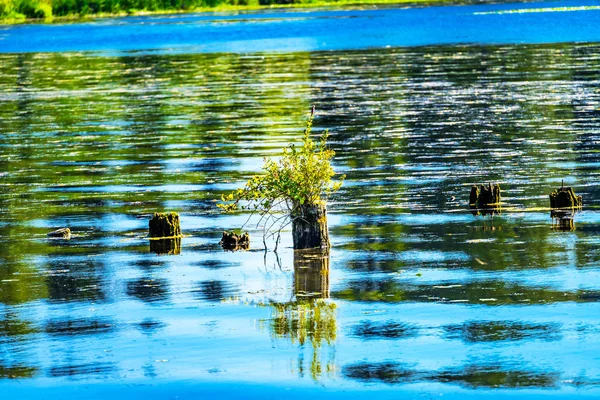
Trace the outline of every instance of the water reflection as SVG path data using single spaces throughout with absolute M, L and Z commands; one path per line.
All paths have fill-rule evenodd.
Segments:
M 69 336 L 92 335 L 99 335 L 111 332 L 115 329 L 114 323 L 105 319 L 66 319 L 64 320 L 54 320 L 48 321 L 45 327 L 45 332 L 52 336 Z
M 534 287 L 517 283 L 511 283 L 500 281 L 485 281 L 433 284 L 421 284 L 401 283 L 389 280 L 380 281 L 368 279 L 370 280 L 352 281 L 342 290 L 333 293 L 333 298 L 355 301 L 392 303 L 401 302 L 441 302 L 490 305 L 533 304 L 546 304 L 566 302 L 597 302 L 600 298 L 600 290 L 558 290 L 545 287 Z
M 170 294 L 168 281 L 164 279 L 140 278 L 140 279 L 129 281 L 127 284 L 127 294 L 142 301 L 150 303 L 164 301 L 168 300 Z
M 17 379 L 27 378 L 31 378 L 35 376 L 38 372 L 38 368 L 24 365 L 20 364 L 11 365 L 7 365 L 0 361 L 0 378 Z
M 329 252 L 318 249 L 294 250 L 294 290 L 295 300 L 285 303 L 272 303 L 271 332 L 274 338 L 286 338 L 297 344 L 302 348 L 308 343 L 312 349 L 308 370 L 312 378 L 317 380 L 325 373 L 331 374 L 335 368 L 335 361 L 331 352 L 323 356 L 323 347 L 333 348 L 337 336 L 336 307 L 335 303 L 326 301 L 329 297 Z M 300 352 L 297 364 L 297 373 L 302 377 L 307 369 L 305 365 L 303 352 Z
M 170 239 L 166 239 L 150 240 L 149 239 L 150 251 L 160 255 L 164 254 L 173 255 L 177 255 L 181 254 L 181 238 L 174 238 Z
M 92 363 L 71 365 L 72 364 L 66 365 L 51 367 L 48 374 L 52 377 L 74 377 L 81 378 L 90 376 L 96 378 L 108 377 L 116 372 L 116 367 L 113 363 L 103 362 Z
M 366 320 L 360 322 L 353 327 L 351 333 L 353 336 L 367 340 L 376 339 L 398 339 L 414 337 L 418 335 L 418 329 L 414 326 L 410 324 L 393 321 L 374 322 L 372 321 Z
M 471 343 L 506 341 L 533 340 L 560 340 L 560 324 L 537 324 L 514 321 L 471 321 L 466 323 L 458 325 L 452 325 L 444 327 L 447 333 L 448 338 L 458 338 Z
M 574 217 L 577 211 L 571 210 L 551 210 L 550 216 L 552 219 L 552 229 L 562 231 L 575 231 Z
M 267 366 L 258 380 L 293 380 L 299 375 L 330 383 L 339 364 L 344 378 L 364 382 L 427 382 L 457 384 L 468 388 L 541 387 L 597 386 L 597 353 L 600 335 L 597 317 L 600 213 L 595 210 L 600 196 L 599 109 L 600 44 L 561 44 L 531 46 L 442 46 L 289 54 L 197 54 L 162 56 L 96 57 L 89 54 L 0 54 L 0 282 L 0 369 L 2 376 L 103 376 L 122 373 L 122 378 L 164 376 L 186 379 L 182 371 L 219 369 L 226 380 L 254 370 L 256 363 Z M 259 171 L 264 156 L 277 156 L 284 145 L 297 139 L 304 115 L 313 103 L 317 105 L 317 128 L 330 128 L 331 147 L 336 151 L 335 168 L 348 176 L 338 196 L 331 199 L 330 231 L 333 244 L 332 255 L 296 256 L 293 265 L 262 269 L 261 256 L 253 252 L 225 253 L 216 245 L 215 234 L 242 224 L 248 215 L 221 216 L 214 211 L 214 201 Z M 147 231 L 146 216 L 160 208 L 188 214 L 190 239 L 180 257 L 155 257 L 142 237 Z M 591 207 L 577 216 L 577 230 L 565 235 L 548 229 L 547 207 L 547 194 L 561 183 L 553 177 L 564 177 L 569 185 L 579 187 Z M 499 215 L 475 219 L 456 198 L 473 182 L 507 182 L 506 203 L 528 212 L 516 213 L 506 206 Z M 265 319 L 265 308 L 242 307 L 223 300 L 246 293 L 263 301 L 275 299 L 267 326 L 273 343 L 259 352 L 246 352 L 251 327 Z M 69 242 L 49 241 L 45 233 L 57 226 L 69 226 L 77 235 Z M 215 357 L 187 352 L 189 339 Z M 57 361 L 49 366 L 39 352 L 49 347 Z M 172 354 L 179 355 L 177 363 L 154 363 Z M 95 364 L 100 353 L 115 364 Z M 217 357 L 235 350 L 239 357 Z M 187 333 L 177 329 L 183 319 Z M 205 364 L 217 358 L 222 365 Z M 260 237 L 259 227 L 249 234 Z M 165 356 L 152 353 L 165 348 Z
M 328 251 L 324 251 L 313 249 L 306 250 L 294 250 L 294 292 L 297 299 L 309 300 L 312 299 L 328 299 L 330 295 L 329 270 L 329 264 L 330 256 Z
M 436 381 L 446 383 L 451 383 L 473 388 L 485 387 L 490 388 L 502 388 L 535 387 L 551 388 L 557 386 L 559 377 L 556 373 L 545 373 L 514 369 L 504 369 L 498 366 L 472 365 L 466 365 L 462 367 L 438 371 L 419 370 L 403 364 L 394 362 L 385 362 L 383 363 L 361 363 L 343 367 L 343 372 L 346 377 L 365 382 L 379 381 L 392 384 L 404 384 L 425 381 Z
M 0 322 L 0 342 L 7 340 L 27 340 L 26 336 L 37 333 L 39 329 L 29 321 L 21 320 L 18 315 L 13 313 L 4 314 L 4 318 Z
M 238 292 L 238 288 L 231 284 L 226 281 L 210 280 L 211 281 L 198 282 L 193 292 L 197 295 L 200 299 L 212 302 L 219 302 L 225 299 L 234 297 Z

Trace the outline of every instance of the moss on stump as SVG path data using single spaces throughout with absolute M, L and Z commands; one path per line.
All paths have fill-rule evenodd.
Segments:
M 562 186 L 561 188 L 555 190 L 549 195 L 551 208 L 555 209 L 558 208 L 582 208 L 582 196 L 576 196 L 573 191 L 571 187 L 566 187 Z
M 174 238 L 181 237 L 180 219 L 178 214 L 172 212 L 170 213 L 155 213 L 149 223 L 149 236 L 152 238 Z

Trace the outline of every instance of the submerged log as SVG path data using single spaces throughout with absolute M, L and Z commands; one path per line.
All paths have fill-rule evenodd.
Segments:
M 297 299 L 326 299 L 330 297 L 329 271 L 330 259 L 328 250 L 314 249 L 307 249 L 303 250 L 298 250 L 294 251 L 294 282 L 295 294 Z
M 181 237 L 175 238 L 168 238 L 154 239 L 150 239 L 150 251 L 160 255 L 166 254 L 171 255 L 179 255 L 181 252 Z
M 155 213 L 149 223 L 149 236 L 152 238 L 174 238 L 181 237 L 180 219 L 177 213 L 171 212 L 173 213 Z
M 47 234 L 48 237 L 57 238 L 67 239 L 67 240 L 71 238 L 71 232 L 69 228 L 61 228 Z
M 220 244 L 224 250 L 229 250 L 233 251 L 240 250 L 248 250 L 250 247 L 250 238 L 247 232 L 239 235 L 233 232 L 224 231 Z
M 300 206 L 292 218 L 293 248 L 297 250 L 314 248 L 329 249 L 330 245 L 327 222 L 326 206 L 323 203 L 318 205 L 306 205 Z
M 550 195 L 550 204 L 552 209 L 559 208 L 582 208 L 582 196 L 576 196 L 573 191 L 571 187 L 564 187 L 564 183 L 561 188 L 554 190 Z

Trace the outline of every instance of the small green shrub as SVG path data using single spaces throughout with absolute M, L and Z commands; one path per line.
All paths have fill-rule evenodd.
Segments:
M 331 165 L 331 160 L 335 153 L 326 147 L 328 131 L 323 134 L 317 142 L 311 138 L 311 131 L 314 115 L 314 110 L 306 124 L 301 146 L 290 144 L 283 151 L 282 157 L 277 162 L 267 157 L 262 168 L 264 174 L 254 176 L 246 183 L 244 187 L 221 197 L 223 202 L 217 205 L 225 212 L 235 211 L 238 207 L 250 209 L 259 213 L 263 216 L 274 211 L 279 211 L 289 216 L 294 216 L 300 207 L 323 204 L 331 193 L 339 189 L 342 183 L 343 175 L 338 183 L 333 181 L 335 173 Z

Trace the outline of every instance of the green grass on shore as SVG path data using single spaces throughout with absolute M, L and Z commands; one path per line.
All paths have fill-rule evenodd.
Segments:
M 100 18 L 133 15 L 170 14 L 197 12 L 229 12 L 252 11 L 265 9 L 315 8 L 338 7 L 361 7 L 383 5 L 393 5 L 414 6 L 460 4 L 482 2 L 477 0 L 0 0 L 0 24 L 39 23 L 49 23 L 86 20 L 94 18 Z

